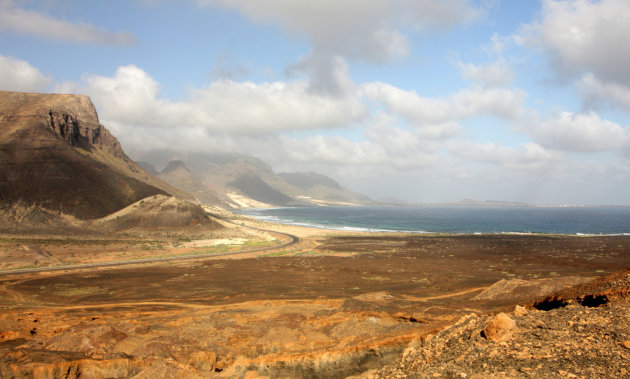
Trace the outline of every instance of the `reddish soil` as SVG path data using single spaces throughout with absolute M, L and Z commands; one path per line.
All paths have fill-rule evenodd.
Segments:
M 538 295 L 533 289 L 541 278 L 547 283 L 569 277 L 597 277 L 630 267 L 630 237 L 498 236 L 383 236 L 331 237 L 317 241 L 319 246 L 296 255 L 155 265 L 64 273 L 5 277 L 0 284 L 0 366 L 5 368 L 0 374 L 17 373 L 26 375 L 34 370 L 102 369 L 101 374 L 124 377 L 140 373 L 148 377 L 158 373 L 184 376 L 209 375 L 329 376 L 338 377 L 380 367 L 393 359 L 414 339 L 445 326 L 464 314 L 512 309 L 515 304 L 535 301 Z M 515 291 L 503 296 L 473 300 L 480 292 L 500 280 L 517 283 L 516 278 L 529 283 L 528 290 Z M 108 363 L 94 366 L 94 360 Z

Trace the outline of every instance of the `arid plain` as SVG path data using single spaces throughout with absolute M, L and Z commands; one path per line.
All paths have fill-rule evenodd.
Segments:
M 211 231 L 177 228 L 126 231 L 119 234 L 59 237 L 28 235 L 1 237 L 0 250 L 4 269 L 66 267 L 66 270 L 13 274 L 5 270 L 0 283 L 0 332 L 1 376 L 59 377 L 67 374 L 100 377 L 260 377 L 340 377 L 369 373 L 395 363 L 409 346 L 471 314 L 480 317 L 502 311 L 511 312 L 517 304 L 530 305 L 550 293 L 628 268 L 630 260 L 630 236 L 472 235 L 436 235 L 345 233 L 276 225 L 222 212 L 216 218 L 225 228 Z M 67 268 L 74 265 L 179 257 L 184 259 L 101 267 Z M 298 236 L 300 241 L 281 248 L 290 238 L 276 232 Z M 619 345 L 619 354 L 628 354 L 628 350 Z M 617 335 L 624 342 L 630 335 Z

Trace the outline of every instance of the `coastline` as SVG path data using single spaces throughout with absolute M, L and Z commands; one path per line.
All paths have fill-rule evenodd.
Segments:
M 345 375 L 376 374 L 372 369 L 384 369 L 382 377 L 391 377 L 388 370 L 396 370 L 405 352 L 467 317 L 476 322 L 465 326 L 466 333 L 476 335 L 493 312 L 509 312 L 518 304 L 527 305 L 557 289 L 627 268 L 630 261 L 630 237 L 492 234 L 488 235 L 419 234 L 345 231 L 276 224 L 225 212 L 220 215 L 226 227 L 212 235 L 144 234 L 143 239 L 98 241 L 36 238 L 4 241 L 7 253 L 17 245 L 24 246 L 23 253 L 42 261 L 46 255 L 61 259 L 72 259 L 73 255 L 85 254 L 85 258 L 126 257 L 130 254 L 166 254 L 172 251 L 213 249 L 209 241 L 241 243 L 247 238 L 264 244 L 273 242 L 262 235 L 261 228 L 300 237 L 299 244 L 266 252 L 159 264 L 79 270 L 71 272 L 21 274 L 0 278 L 0 321 L 8 331 L 1 336 L 0 366 L 11 367 L 22 376 L 40 369 L 66 372 L 69 366 L 83 370 L 87 364 L 107 376 L 113 360 L 124 366 L 129 377 L 139 373 L 153 377 L 167 369 L 174 376 L 209 376 L 220 372 L 228 376 L 240 376 L 299 377 L 315 373 L 321 376 Z M 537 314 L 532 311 L 532 332 L 537 332 Z M 492 342 L 477 338 L 474 342 L 493 347 Z M 72 351 L 73 357 L 60 357 L 58 351 Z M 90 344 L 78 345 L 79 338 L 87 338 Z M 449 341 L 448 335 L 434 341 Z M 414 370 L 402 365 L 404 372 Z
M 576 225 L 570 230 L 561 230 L 567 227 L 560 221 L 551 220 L 556 224 L 549 224 L 538 229 L 532 224 L 536 221 L 535 216 L 554 218 L 553 210 L 566 210 L 566 207 L 549 208 L 525 208 L 529 210 L 534 209 L 545 213 L 539 214 L 524 214 L 532 220 L 521 226 L 516 218 L 523 215 L 515 213 L 505 216 L 504 209 L 511 213 L 512 207 L 495 208 L 483 207 L 432 207 L 428 209 L 441 211 L 445 209 L 449 212 L 454 209 L 466 210 L 470 213 L 480 211 L 485 218 L 488 225 L 481 223 L 477 226 L 473 217 L 469 216 L 468 224 L 456 222 L 455 215 L 428 215 L 436 219 L 435 223 L 442 226 L 427 225 L 431 222 L 419 219 L 407 221 L 407 225 L 414 222 L 423 224 L 424 228 L 410 228 L 398 227 L 388 220 L 388 211 L 392 211 L 395 217 L 400 217 L 396 212 L 403 209 L 406 214 L 410 208 L 396 207 L 377 207 L 308 207 L 276 207 L 243 209 L 233 212 L 239 215 L 252 218 L 270 225 L 280 225 L 327 231 L 358 233 L 399 233 L 411 235 L 537 235 L 580 236 L 630 236 L 630 208 L 618 207 L 610 208 L 624 210 L 621 216 L 627 227 L 606 232 L 601 230 L 615 228 L 614 221 L 603 225 L 601 220 L 607 216 L 600 213 L 593 216 L 594 221 L 589 220 L 587 215 L 582 214 L 574 217 L 588 226 Z M 327 208 L 336 213 L 342 211 L 350 216 L 329 221 L 321 215 Z M 375 222 L 366 215 L 363 219 L 360 213 L 363 209 L 366 213 L 375 213 L 380 216 L 383 223 Z M 606 207 L 572 207 L 578 210 L 595 210 L 610 209 Z M 511 228 L 500 229 L 501 222 L 512 224 Z M 496 209 L 499 213 L 496 221 L 491 219 Z M 338 215 L 333 213 L 331 219 Z M 592 222 L 593 226 L 587 225 Z

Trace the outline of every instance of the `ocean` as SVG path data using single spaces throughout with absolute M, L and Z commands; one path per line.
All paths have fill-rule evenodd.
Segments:
M 398 231 L 416 233 L 453 233 L 457 234 L 494 233 L 533 233 L 578 235 L 583 234 L 630 235 L 630 207 L 485 207 L 451 206 L 414 206 L 410 207 L 305 207 L 246 209 L 239 212 L 262 220 L 286 224 L 329 229 L 361 231 Z

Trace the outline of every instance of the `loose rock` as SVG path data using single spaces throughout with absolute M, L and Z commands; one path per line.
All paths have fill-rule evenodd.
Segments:
M 493 317 L 484 329 L 483 332 L 486 339 L 496 342 L 506 341 L 511 337 L 516 328 L 516 322 L 504 313 L 500 313 Z
M 528 312 L 526 308 L 522 306 L 518 305 L 517 305 L 514 310 L 514 315 L 518 317 L 525 316 L 527 313 Z

